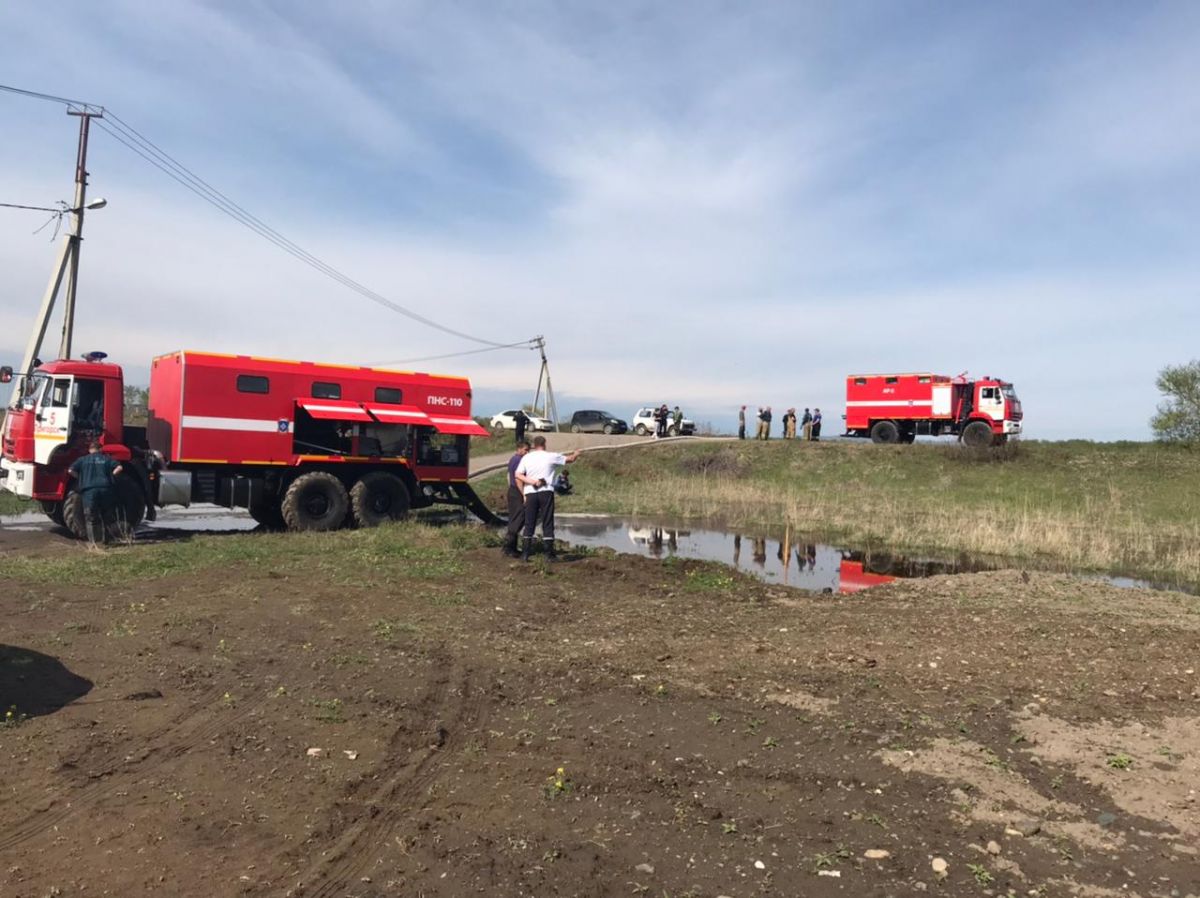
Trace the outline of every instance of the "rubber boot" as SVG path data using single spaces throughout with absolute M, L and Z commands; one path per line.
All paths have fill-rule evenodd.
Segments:
M 529 561 L 533 540 L 533 538 L 525 537 L 522 544 L 521 559 L 523 561 Z
M 552 539 L 543 540 L 544 550 L 547 562 L 555 562 L 559 561 L 554 540 Z
M 503 555 L 512 558 L 516 558 L 520 556 L 517 547 L 518 536 L 516 534 L 506 535 L 502 549 Z

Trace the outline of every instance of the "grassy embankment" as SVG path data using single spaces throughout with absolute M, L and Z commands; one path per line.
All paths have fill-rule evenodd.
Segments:
M 560 510 L 684 518 L 781 531 L 848 541 L 865 548 L 881 544 L 897 549 L 965 552 L 1039 561 L 1047 565 L 1124 572 L 1193 585 L 1200 584 L 1200 451 L 1140 443 L 1026 442 L 980 455 L 953 445 L 880 446 L 773 442 L 673 444 L 651 449 L 625 449 L 588 455 L 571 469 L 577 493 L 561 502 Z M 476 485 L 491 499 L 499 496 L 500 478 L 491 477 Z

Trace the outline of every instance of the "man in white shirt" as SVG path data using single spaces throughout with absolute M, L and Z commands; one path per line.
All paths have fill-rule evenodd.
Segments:
M 578 450 L 567 455 L 547 451 L 545 436 L 536 436 L 533 440 L 533 449 L 522 458 L 514 473 L 514 479 L 522 488 L 525 506 L 522 557 L 526 562 L 529 558 L 536 526 L 540 522 L 545 553 L 548 561 L 557 561 L 554 539 L 554 481 L 559 468 L 576 460 L 582 453 Z

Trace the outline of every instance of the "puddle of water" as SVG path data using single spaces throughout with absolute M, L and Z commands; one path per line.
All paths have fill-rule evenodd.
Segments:
M 660 558 L 673 557 L 722 562 L 764 580 L 818 592 L 849 594 L 897 580 L 947 574 L 979 572 L 1026 565 L 1022 562 L 1001 563 L 963 555 L 956 558 L 907 557 L 883 551 L 869 551 L 809 541 L 802 536 L 771 537 L 686 525 L 603 516 L 557 515 L 556 535 L 569 543 L 593 548 L 604 547 L 623 553 Z M 1080 575 L 1124 588 L 1147 588 L 1189 591 L 1179 587 L 1126 577 L 1086 574 Z
M 143 522 L 137 529 L 137 537 L 153 539 L 158 533 L 203 532 L 247 532 L 255 529 L 259 525 L 245 512 L 214 505 L 199 504 L 186 508 L 173 507 L 159 510 L 157 521 Z M 0 517 L 0 529 L 22 532 L 52 531 L 57 528 L 44 513 L 38 511 Z

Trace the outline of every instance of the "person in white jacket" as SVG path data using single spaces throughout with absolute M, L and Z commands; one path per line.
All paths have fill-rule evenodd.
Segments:
M 547 451 L 545 436 L 535 436 L 532 442 L 533 448 L 522 459 L 515 471 L 514 480 L 522 488 L 524 499 L 524 531 L 521 557 L 525 562 L 529 559 L 536 527 L 541 524 L 543 544 L 547 560 L 557 561 L 554 539 L 554 522 L 555 500 L 554 481 L 559 468 L 576 460 L 582 454 L 579 450 L 566 455 Z

